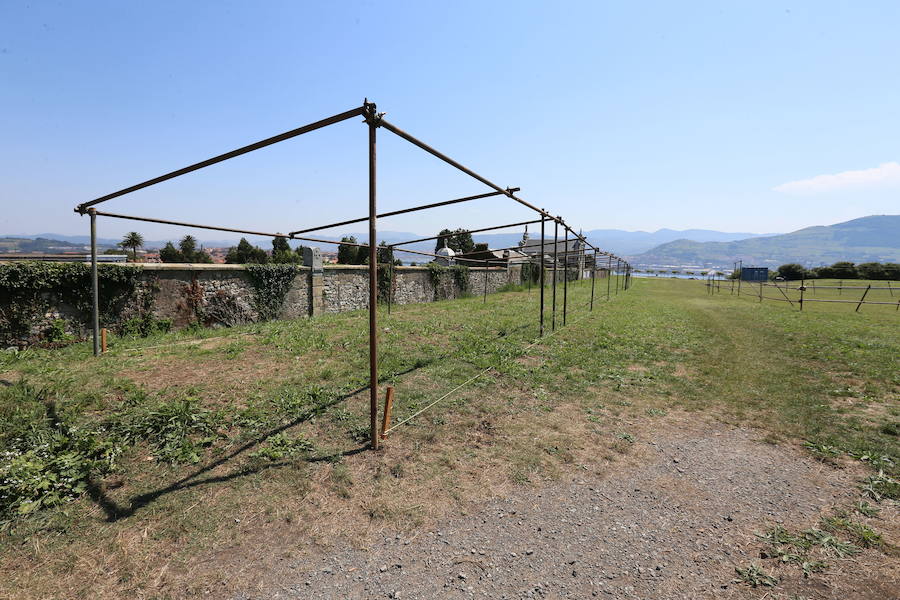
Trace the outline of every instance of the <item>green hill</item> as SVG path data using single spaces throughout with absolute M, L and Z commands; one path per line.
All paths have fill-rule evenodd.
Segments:
M 900 215 L 874 215 L 828 226 L 809 227 L 791 233 L 767 237 L 759 237 L 729 242 L 695 242 L 687 240 L 678 240 L 661 245 L 634 257 L 636 264 L 694 265 L 709 266 L 728 265 L 737 260 L 743 260 L 745 264 L 774 265 L 795 262 L 808 265 L 831 264 L 838 261 L 865 262 L 900 262 Z
M 23 253 L 41 253 L 68 252 L 86 249 L 85 243 L 74 243 L 52 239 L 40 238 L 33 239 L 13 237 L 0 237 L 0 253 L 8 253 L 12 252 Z

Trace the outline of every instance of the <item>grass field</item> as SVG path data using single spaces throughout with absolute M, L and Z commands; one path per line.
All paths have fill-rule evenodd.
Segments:
M 872 466 L 868 487 L 878 496 L 896 497 L 900 462 L 900 317 L 892 307 L 817 304 L 801 313 L 784 304 L 722 294 L 708 295 L 702 281 L 633 279 L 633 289 L 605 301 L 605 281 L 598 281 L 595 309 L 588 312 L 589 283 L 570 286 L 568 324 L 546 340 L 537 341 L 537 290 L 504 292 L 493 296 L 400 307 L 380 314 L 382 383 L 396 386 L 395 421 L 399 421 L 489 366 L 494 369 L 393 433 L 382 452 L 368 452 L 367 315 L 360 312 L 215 330 L 185 331 L 147 339 L 113 339 L 109 354 L 94 360 L 87 345 L 0 355 L 0 444 L 3 448 L 0 559 L 0 597 L 180 597 L 198 593 L 226 572 L 231 586 L 255 576 L 239 568 L 240 560 L 275 561 L 314 544 L 364 540 L 368 532 L 385 527 L 411 528 L 469 508 L 471 502 L 559 477 L 583 464 L 624 465 L 635 437 L 647 434 L 645 424 L 682 412 L 762 429 L 773 444 L 801 444 L 823 461 L 861 460 Z

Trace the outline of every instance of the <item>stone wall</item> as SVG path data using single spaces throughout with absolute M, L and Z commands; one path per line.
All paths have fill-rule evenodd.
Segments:
M 162 264 L 150 263 L 141 265 L 142 273 L 136 292 L 122 307 L 118 314 L 117 323 L 145 314 L 146 307 L 152 307 L 152 316 L 160 320 L 169 320 L 176 329 L 199 321 L 208 326 L 233 325 L 260 319 L 255 304 L 255 288 L 246 268 L 241 265 L 197 264 Z M 314 274 L 310 268 L 301 267 L 284 299 L 278 318 L 286 319 L 363 309 L 368 307 L 368 266 L 325 265 L 321 273 Z M 521 269 L 471 267 L 468 272 L 468 290 L 462 290 L 451 269 L 435 273 L 426 266 L 410 267 L 400 266 L 393 269 L 392 302 L 396 304 L 411 304 L 483 294 L 486 279 L 488 294 L 509 283 L 519 283 Z M 84 315 L 67 304 L 65 298 L 46 298 L 49 304 L 45 313 L 32 324 L 30 341 L 44 338 L 44 332 L 57 319 L 64 320 L 67 332 L 79 337 L 89 334 L 89 315 Z M 133 264 L 121 264 L 104 268 L 135 268 Z M 6 343 L 26 344 L 26 340 L 0 340 Z M 115 327 L 114 323 L 102 323 L 107 327 Z

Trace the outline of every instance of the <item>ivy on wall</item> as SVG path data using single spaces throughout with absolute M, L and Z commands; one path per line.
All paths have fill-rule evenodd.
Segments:
M 458 288 L 461 296 L 466 296 L 470 291 L 470 274 L 469 267 L 464 265 L 458 265 L 447 267 L 433 263 L 427 265 L 429 280 L 434 289 L 435 299 L 439 299 L 439 290 L 443 288 L 448 276 L 452 277 L 454 282 Z
M 268 264 L 264 265 L 246 265 L 248 275 L 254 288 L 254 305 L 260 320 L 271 320 L 276 318 L 283 307 L 286 296 L 292 285 L 299 270 L 297 266 L 292 264 Z
M 30 338 L 33 329 L 52 306 L 69 305 L 75 310 L 81 325 L 87 325 L 90 321 L 92 305 L 91 271 L 89 265 L 78 263 L 19 262 L 0 266 L 0 339 L 5 343 Z M 140 282 L 143 269 L 139 267 L 127 267 L 100 264 L 98 270 L 100 325 L 107 326 L 115 324 L 122 310 L 129 300 L 133 298 Z

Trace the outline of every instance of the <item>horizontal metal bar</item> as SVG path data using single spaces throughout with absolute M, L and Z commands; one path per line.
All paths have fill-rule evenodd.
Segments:
M 545 211 L 515 196 L 512 190 L 503 188 L 480 175 L 413 136 L 382 119 L 380 122 L 381 126 L 395 134 L 463 172 L 497 191 L 502 193 L 510 198 L 548 218 L 555 220 L 556 218 Z
M 101 211 L 95 211 L 96 215 L 100 216 L 147 222 L 187 227 L 229 232 L 270 237 L 290 238 L 288 234 L 261 232 L 249 230 L 198 224 L 163 219 L 119 214 Z
M 408 244 L 431 240 L 434 240 L 446 237 L 451 237 L 460 233 L 467 233 L 471 234 L 494 230 L 507 228 L 531 224 L 540 223 L 542 219 L 538 219 L 534 220 L 516 223 L 483 228 L 479 229 L 465 230 L 462 232 L 451 233 L 412 240 L 390 244 L 390 246 L 395 246 L 403 244 Z
M 160 176 L 81 204 L 75 208 L 75 212 L 84 213 L 88 207 L 104 202 L 177 177 L 265 147 L 354 117 L 363 115 L 365 107 L 358 107 L 327 118 L 277 135 L 231 151 Z
M 505 195 L 501 192 L 491 192 L 470 196 L 414 207 L 393 211 L 376 215 L 376 218 L 384 218 L 443 206 L 501 195 Z M 291 232 L 292 235 L 311 232 L 345 225 L 368 221 L 368 217 L 358 218 Z M 512 188 L 517 190 L 520 188 Z

